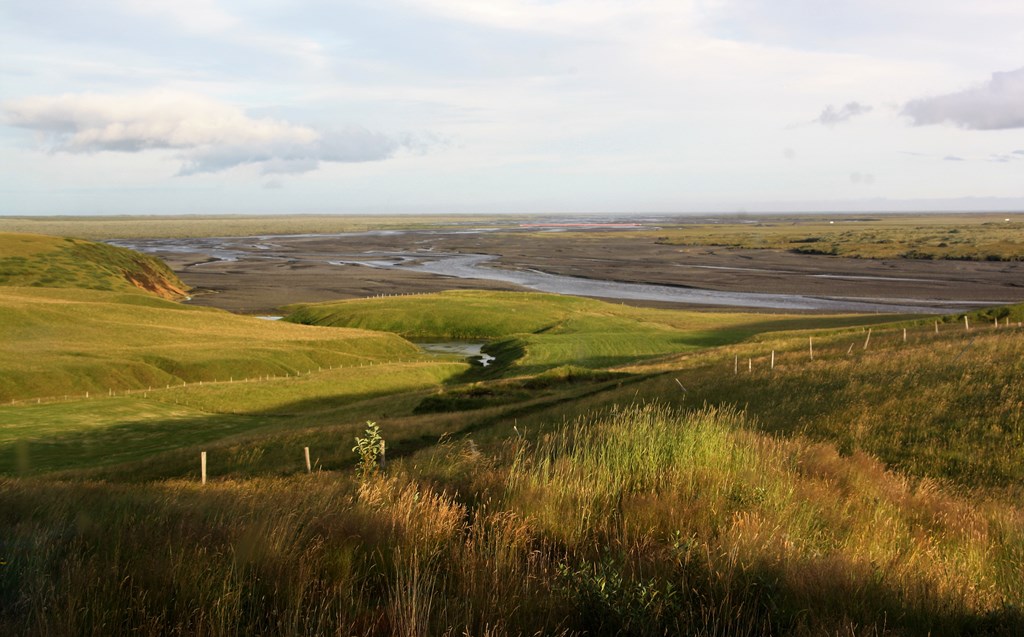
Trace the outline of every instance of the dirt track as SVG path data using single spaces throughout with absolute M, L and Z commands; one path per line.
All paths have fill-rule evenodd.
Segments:
M 329 264 L 329 260 L 372 261 L 388 255 L 402 254 L 429 258 L 432 253 L 480 253 L 500 255 L 499 264 L 512 269 L 534 269 L 555 274 L 629 282 L 652 283 L 717 290 L 874 299 L 906 299 L 1006 303 L 1024 301 L 1024 263 L 893 260 L 866 260 L 795 254 L 776 251 L 658 245 L 650 239 L 635 238 L 611 231 L 593 231 L 580 235 L 507 231 L 498 233 L 458 234 L 416 230 L 406 233 L 282 237 L 221 241 L 235 260 L 211 261 L 212 248 L 187 249 L 193 240 L 165 240 L 148 248 L 169 262 L 186 283 L 197 288 L 195 303 L 246 313 L 267 313 L 286 304 L 389 294 L 417 293 L 459 288 L 518 289 L 516 285 L 479 279 L 457 279 L 393 268 Z

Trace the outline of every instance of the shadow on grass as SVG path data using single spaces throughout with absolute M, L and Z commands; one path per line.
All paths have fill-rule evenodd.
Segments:
M 397 458 L 436 445 L 441 436 L 460 436 L 557 405 L 580 400 L 641 378 L 601 375 L 582 379 L 552 377 L 542 388 L 537 379 L 515 384 L 519 389 L 499 390 L 488 404 L 457 413 L 414 414 L 414 408 L 435 392 L 430 390 L 383 397 L 374 395 L 355 400 L 348 396 L 341 400 L 324 397 L 290 403 L 267 412 L 241 415 L 206 413 L 193 410 L 180 416 L 128 420 L 120 424 L 0 443 L 0 474 L 19 476 L 45 475 L 62 478 L 96 478 L 135 482 L 180 477 L 199 479 L 199 450 L 209 451 L 208 476 L 212 478 L 230 476 L 286 475 L 305 471 L 303 447 L 310 447 L 313 470 L 338 470 L 353 467 L 357 458 L 352 451 L 353 438 L 364 429 L 367 420 L 379 420 L 385 426 L 388 458 Z

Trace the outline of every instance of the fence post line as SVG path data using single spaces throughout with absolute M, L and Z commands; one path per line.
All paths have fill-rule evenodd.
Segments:
M 207 452 L 202 450 L 201 455 L 201 484 L 206 484 L 207 478 Z
M 311 464 L 309 446 L 304 447 L 304 452 L 305 462 L 307 473 L 311 473 Z

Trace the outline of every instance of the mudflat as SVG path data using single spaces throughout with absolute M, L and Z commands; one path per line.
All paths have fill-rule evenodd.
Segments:
M 386 295 L 426 293 L 447 289 L 526 289 L 513 281 L 445 275 L 424 271 L 423 266 L 456 255 L 490 255 L 488 268 L 508 272 L 537 272 L 583 279 L 740 293 L 754 293 L 913 304 L 934 310 L 940 306 L 973 307 L 1024 301 L 1024 262 L 896 259 L 865 259 L 795 253 L 782 250 L 666 245 L 651 237 L 611 228 L 595 228 L 580 232 L 510 228 L 462 228 L 454 232 L 451 228 L 377 231 L 316 235 L 291 235 L 255 237 L 128 240 L 117 243 L 152 253 L 166 260 L 186 283 L 196 288 L 192 302 L 238 312 L 270 313 L 287 304 Z M 676 302 L 622 298 L 627 303 L 680 307 Z M 696 305 L 716 305 L 706 301 Z

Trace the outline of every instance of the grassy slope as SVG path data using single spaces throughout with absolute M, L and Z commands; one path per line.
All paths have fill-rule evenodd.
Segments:
M 123 248 L 77 239 L 28 234 L 0 233 L 0 286 L 21 286 L 128 291 L 145 290 L 166 298 L 184 297 L 187 287 L 161 260 Z
M 466 362 L 436 360 L 398 336 L 360 330 L 339 330 L 265 321 L 164 300 L 133 285 L 128 279 L 146 283 L 153 292 L 165 291 L 177 281 L 147 275 L 167 270 L 162 263 L 131 251 L 83 241 L 31 235 L 0 235 L 3 263 L 18 266 L 3 270 L 0 292 L 0 401 L 13 403 L 0 408 L 0 472 L 21 474 L 112 467 L 142 462 L 150 466 L 155 455 L 168 459 L 149 468 L 136 466 L 135 476 L 182 475 L 193 469 L 193 453 L 183 465 L 182 453 L 197 446 L 230 450 L 219 458 L 221 469 L 246 465 L 252 454 L 230 461 L 236 441 L 285 433 L 311 424 L 338 426 L 342 417 L 350 428 L 365 413 L 382 413 L 380 400 L 387 400 L 387 408 L 411 411 L 422 395 L 466 371 Z M 333 445 L 321 445 L 329 462 L 342 452 Z
M 645 406 L 587 416 L 536 442 L 521 440 L 483 451 L 469 442 L 449 442 L 390 468 L 388 476 L 357 485 L 353 474 L 198 483 L 174 481 L 137 485 L 6 480 L 0 486 L 0 631 L 10 634 L 315 634 L 618 635 L 1015 635 L 1024 629 L 1024 514 L 1018 506 L 954 497 L 931 483 L 907 481 L 861 453 L 844 459 L 829 445 L 774 439 L 752 432 L 742 416 L 725 409 L 683 412 Z
M 482 339 L 498 341 L 494 351 L 522 353 L 515 366 L 518 373 L 534 373 L 553 366 L 572 365 L 597 368 L 620 364 L 643 358 L 737 342 L 765 331 L 871 323 L 892 318 L 865 317 L 805 317 L 778 315 L 698 312 L 638 308 L 589 299 L 537 293 L 495 292 L 468 290 L 425 295 L 347 301 L 296 306 L 286 320 L 307 324 L 353 327 L 394 332 L 410 338 L 439 339 Z
M 907 341 L 903 341 L 903 326 L 874 327 L 869 341 L 861 329 L 813 332 L 815 360 L 810 360 L 808 334 L 768 334 L 747 343 L 627 369 L 634 372 L 660 372 L 620 392 L 611 392 L 578 407 L 582 409 L 635 398 L 662 399 L 686 404 L 735 405 L 746 410 L 763 431 L 786 436 L 805 436 L 837 445 L 845 453 L 866 452 L 908 475 L 935 479 L 969 489 L 1019 494 L 1024 480 L 1024 406 L 1018 378 L 1024 373 L 1024 332 L 1015 327 L 994 329 L 992 323 L 977 322 L 968 333 L 961 323 L 940 323 L 938 336 L 931 321 L 907 324 Z M 771 351 L 775 351 L 775 370 L 770 369 Z
M 0 344 L 0 400 L 55 396 L 163 386 L 168 384 L 304 372 L 322 365 L 356 365 L 370 361 L 418 357 L 418 349 L 397 336 L 354 330 L 337 331 L 271 322 L 202 308 L 185 306 L 143 294 L 34 288 L 0 288 L 0 328 L 6 336 Z
M 292 472 L 300 467 L 296 457 L 282 459 L 275 450 L 270 458 L 251 455 L 256 448 L 312 446 L 328 465 L 350 462 L 351 436 L 346 435 L 339 450 L 334 443 L 324 445 L 323 436 L 305 431 L 312 425 L 323 429 L 362 422 L 345 407 L 364 410 L 381 408 L 376 399 L 387 399 L 393 415 L 402 401 L 392 396 L 429 391 L 466 370 L 466 364 L 423 362 L 348 368 L 260 382 L 211 383 L 140 392 L 131 395 L 23 406 L 0 406 L 0 473 L 22 475 L 74 470 L 90 470 L 126 464 L 134 469 L 116 472 L 121 478 L 136 479 L 145 476 L 187 475 L 196 469 L 194 448 L 211 449 L 217 476 L 237 470 L 248 473 L 255 470 Z M 142 472 L 136 463 L 146 461 Z

